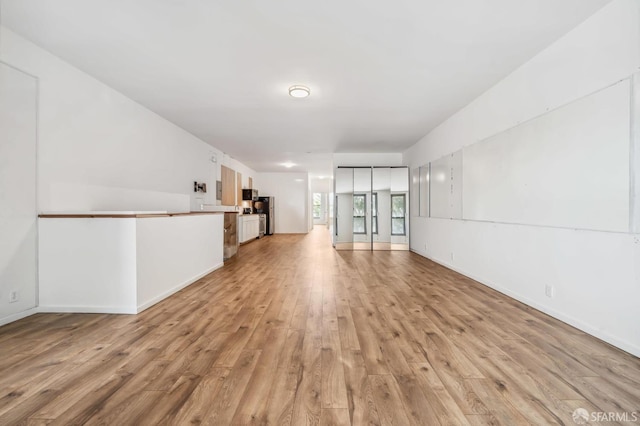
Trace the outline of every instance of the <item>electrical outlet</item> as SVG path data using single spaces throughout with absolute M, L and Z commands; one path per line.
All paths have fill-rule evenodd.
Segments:
M 554 296 L 555 290 L 553 286 L 551 285 L 546 285 L 545 288 L 545 295 L 550 298 L 553 298 Z
M 452 252 L 451 251 L 450 256 L 450 257 L 453 262 L 454 258 L 454 253 Z
M 425 242 L 424 247 L 425 252 L 427 249 L 427 245 Z
M 19 300 L 19 296 L 17 291 L 13 290 L 14 291 L 10 291 L 9 296 L 9 303 L 14 303 L 18 301 Z

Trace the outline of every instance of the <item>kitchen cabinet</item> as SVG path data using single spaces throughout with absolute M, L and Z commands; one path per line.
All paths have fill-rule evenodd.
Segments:
M 242 204 L 242 175 L 240 172 L 236 172 L 236 194 L 235 205 L 239 205 L 238 206 Z
M 227 260 L 234 256 L 237 252 L 238 246 L 238 230 L 237 232 L 238 224 L 238 216 L 237 212 L 224 212 L 224 233 L 223 256 L 224 260 Z
M 84 312 L 137 314 L 213 271 L 223 266 L 223 214 L 218 212 L 174 213 L 145 211 L 99 212 L 94 211 L 75 214 L 42 214 L 38 220 L 39 238 L 39 292 L 40 308 L 47 312 Z
M 249 215 L 243 215 L 239 216 L 239 224 L 238 228 L 239 232 L 239 239 L 240 243 L 244 243 L 251 240 L 256 239 L 259 235 L 259 215 L 255 214 Z
M 221 204 L 225 206 L 232 206 L 236 205 L 236 173 L 234 170 L 223 165 L 221 168 L 222 196 L 222 200 Z

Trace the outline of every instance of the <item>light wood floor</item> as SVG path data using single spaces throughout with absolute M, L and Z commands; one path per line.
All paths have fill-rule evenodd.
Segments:
M 407 252 L 337 252 L 330 247 L 327 230 L 319 229 L 306 236 L 291 235 L 271 236 L 242 247 L 235 261 L 139 315 L 39 314 L 0 328 L 0 425 L 27 424 L 137 424 L 272 424 L 407 425 L 470 424 L 574 424 L 571 414 L 579 406 L 591 411 L 622 412 L 640 411 L 640 360 L 417 255 Z

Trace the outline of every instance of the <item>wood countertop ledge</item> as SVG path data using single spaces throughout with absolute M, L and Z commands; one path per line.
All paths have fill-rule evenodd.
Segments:
M 142 218 L 165 217 L 181 216 L 200 215 L 222 214 L 227 213 L 239 213 L 237 212 L 211 211 L 195 211 L 193 212 L 147 212 L 149 213 L 141 212 L 124 212 L 120 213 L 116 212 L 103 212 L 71 213 L 47 213 L 39 214 L 39 218 Z

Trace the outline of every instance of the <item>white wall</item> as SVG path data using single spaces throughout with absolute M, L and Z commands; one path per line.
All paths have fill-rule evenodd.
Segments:
M 0 325 L 27 316 L 37 303 L 36 292 L 37 213 L 36 200 L 36 128 L 37 82 L 35 78 L 0 62 Z M 9 298 L 14 291 L 17 296 L 17 300 Z
M 462 191 L 463 185 L 458 183 L 461 177 L 460 170 L 462 166 L 462 151 L 457 151 L 431 162 L 430 170 L 431 172 L 431 178 L 429 186 L 430 196 L 430 216 L 433 217 L 458 219 L 462 218 Z
M 453 180 L 461 178 L 463 195 L 459 193 L 460 200 L 464 199 L 464 218 L 468 219 L 609 231 L 625 232 L 629 231 L 629 197 L 630 177 L 629 173 L 630 85 L 628 79 L 584 97 L 463 149 L 460 165 Z
M 254 188 L 258 189 L 260 196 L 275 196 L 275 233 L 307 233 L 309 229 L 311 212 L 310 209 L 310 200 L 308 174 L 304 173 L 260 173 L 254 181 Z
M 48 212 L 78 210 L 150 210 L 188 211 L 199 208 L 193 188 L 194 181 L 207 183 L 208 193 L 203 197 L 206 204 L 219 204 L 215 199 L 215 181 L 220 178 L 220 165 L 224 164 L 243 173 L 243 185 L 247 184 L 249 176 L 255 177 L 255 172 L 185 131 L 100 82 L 22 38 L 4 27 L 0 27 L 2 42 L 0 54 L 1 59 L 38 77 L 40 82 L 39 111 L 39 181 L 39 210 Z M 213 155 L 218 162 L 210 161 Z
M 310 178 L 311 192 L 318 193 L 333 193 L 333 179 L 329 178 L 319 179 L 321 178 Z
M 529 224 L 513 224 L 465 220 L 465 200 L 462 199 L 462 219 L 443 219 L 412 216 L 411 250 L 435 260 L 632 353 L 640 356 L 640 321 L 637 304 L 640 293 L 640 235 L 629 232 L 605 232 L 571 229 L 570 223 L 565 229 Z M 640 3 L 634 0 L 616 0 L 532 59 L 435 129 L 404 153 L 404 159 L 412 167 L 418 167 L 510 129 L 537 117 L 543 117 L 559 107 L 580 100 L 630 77 L 640 69 Z M 631 160 L 631 179 L 632 189 L 640 170 L 639 161 Z M 556 294 L 551 299 L 545 296 L 545 285 L 554 286 Z M 550 153 L 551 159 L 561 161 L 565 153 Z M 628 170 L 630 165 L 628 160 L 616 166 Z M 560 121 L 555 124 L 559 134 L 565 123 Z M 506 159 L 494 158 L 496 167 Z M 629 208 L 638 204 L 632 199 Z

